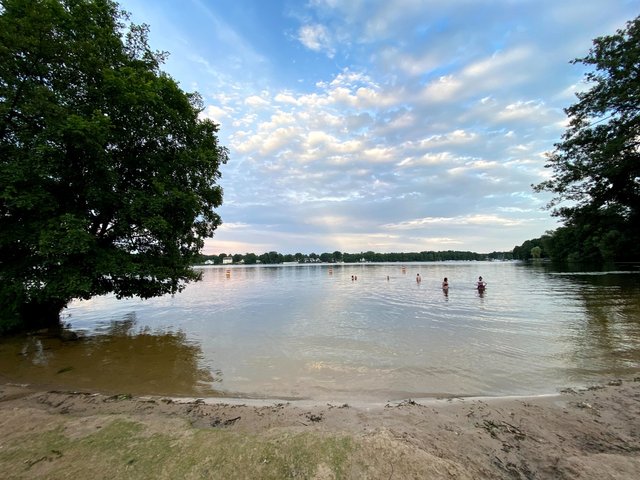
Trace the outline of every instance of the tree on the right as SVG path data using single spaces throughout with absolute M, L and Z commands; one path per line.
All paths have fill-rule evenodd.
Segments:
M 640 260 L 640 15 L 612 35 L 599 37 L 593 40 L 593 45 L 586 56 L 572 60 L 591 68 L 585 75 L 587 90 L 577 93 L 577 102 L 564 110 L 569 118 L 569 124 L 560 141 L 549 155 L 545 167 L 551 169 L 552 177 L 534 187 L 535 192 L 548 191 L 555 195 L 547 206 L 554 215 L 563 219 L 562 238 L 573 238 L 573 248 L 560 248 L 556 251 L 570 252 L 575 260 Z M 572 235 L 568 236 L 566 229 L 571 230 Z

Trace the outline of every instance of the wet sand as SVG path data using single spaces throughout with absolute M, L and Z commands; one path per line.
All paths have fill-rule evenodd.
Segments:
M 555 396 L 531 397 L 404 400 L 385 404 L 345 404 L 266 401 L 258 402 L 158 397 L 136 397 L 75 392 L 42 391 L 24 386 L 5 384 L 0 386 L 0 470 L 5 478 L 247 478 L 494 479 L 635 479 L 640 471 L 640 375 L 619 379 L 603 379 L 601 383 L 581 390 L 567 389 Z

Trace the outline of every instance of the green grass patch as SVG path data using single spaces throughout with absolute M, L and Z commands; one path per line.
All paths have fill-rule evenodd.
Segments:
M 145 479 L 255 478 L 266 479 L 313 478 L 320 469 L 329 478 L 347 478 L 350 460 L 355 448 L 352 437 L 314 433 L 283 433 L 279 435 L 253 435 L 214 429 L 194 429 L 188 426 L 170 433 L 153 433 L 142 423 L 119 419 L 103 423 L 104 426 L 77 438 L 68 436 L 63 425 L 38 434 L 32 433 L 4 440 L 0 453 L 0 470 L 10 479 L 34 478 Z

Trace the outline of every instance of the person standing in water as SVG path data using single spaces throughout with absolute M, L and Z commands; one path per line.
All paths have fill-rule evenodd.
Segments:
M 483 291 L 486 287 L 486 282 L 483 281 L 483 277 L 481 276 L 479 276 L 477 284 L 477 288 L 479 291 Z
M 416 281 L 419 285 L 421 282 L 421 278 L 419 272 L 416 277 Z
M 442 283 L 442 289 L 446 289 L 445 290 L 449 288 L 448 278 L 446 277 L 444 277 L 444 279 Z

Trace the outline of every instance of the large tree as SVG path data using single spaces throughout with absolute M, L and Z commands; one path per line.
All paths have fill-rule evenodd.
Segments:
M 114 292 L 118 297 L 137 296 L 144 298 L 177 292 L 188 282 L 199 278 L 189 266 L 221 221 L 214 209 L 222 204 L 219 167 L 227 160 L 227 150 L 218 144 L 216 124 L 199 117 L 203 104 L 198 94 L 184 93 L 173 79 L 160 70 L 165 54 L 149 50 L 146 25 L 128 25 L 128 16 L 112 0 L 0 0 L 0 331 L 57 324 L 60 312 L 70 300 Z
M 586 245 L 591 247 L 581 250 L 580 256 L 610 258 L 637 258 L 639 253 L 640 233 L 640 17 L 636 17 L 613 35 L 596 38 L 587 56 L 573 60 L 590 68 L 585 77 L 587 89 L 577 94 L 578 102 L 566 109 L 569 119 L 568 128 L 549 156 L 546 167 L 552 169 L 552 178 L 533 187 L 538 191 L 546 190 L 554 193 L 555 197 L 549 205 L 555 215 L 564 219 L 565 226 L 576 233 L 580 249 Z

